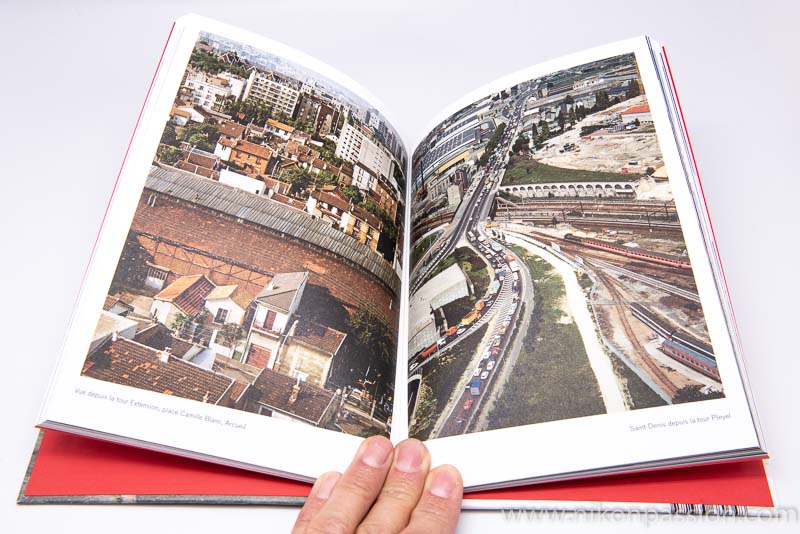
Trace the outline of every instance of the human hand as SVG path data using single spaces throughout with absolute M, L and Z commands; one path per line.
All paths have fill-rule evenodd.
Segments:
M 386 437 L 374 436 L 364 441 L 358 450 L 353 461 L 343 474 L 335 472 L 325 473 L 317 479 L 293 529 L 293 534 L 338 534 L 383 532 L 400 533 L 453 533 L 457 525 L 463 492 L 463 485 L 460 474 L 454 467 L 447 465 L 430 470 L 430 455 L 426 447 L 418 440 L 411 439 L 401 442 L 395 449 Z

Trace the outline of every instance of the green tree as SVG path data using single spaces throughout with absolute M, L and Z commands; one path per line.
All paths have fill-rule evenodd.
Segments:
M 542 138 L 546 140 L 550 137 L 550 131 L 549 126 L 547 122 L 543 120 L 542 119 L 539 123 L 539 127 L 541 134 Z
M 607 109 L 609 107 L 610 103 L 608 95 L 606 91 L 599 91 L 595 93 L 595 103 L 593 109 L 595 111 L 599 111 Z
M 245 336 L 245 332 L 241 325 L 234 323 L 226 323 L 218 332 L 216 339 L 226 346 L 230 348 L 229 357 L 232 357 L 236 346 Z
M 625 98 L 630 99 L 640 95 L 640 91 L 639 85 L 637 80 L 630 80 L 628 85 L 626 89 Z
M 290 184 L 291 184 L 291 192 L 296 195 L 306 190 L 307 187 L 311 184 L 313 180 L 309 173 L 298 167 L 293 167 L 288 169 L 284 169 L 280 174 L 280 179 Z
M 364 197 L 362 192 L 358 187 L 351 185 L 343 187 L 341 191 L 343 196 L 347 198 L 357 205 L 361 205 L 364 201 Z
M 181 139 L 192 146 L 208 152 L 212 152 L 220 135 L 215 125 L 201 123 L 192 123 L 182 130 Z
M 185 314 L 179 311 L 175 316 L 172 321 L 168 326 L 174 333 L 180 337 L 185 326 L 190 323 L 190 317 Z
M 221 72 L 229 72 L 238 76 L 246 78 L 248 74 L 245 62 L 238 57 L 233 51 L 228 54 L 233 54 L 233 58 L 230 63 L 226 63 L 216 56 L 209 53 L 203 50 L 195 49 L 192 53 L 189 61 L 190 65 L 196 69 L 207 73 L 211 75 L 215 75 Z
M 162 134 L 160 144 L 170 145 L 176 147 L 179 145 L 177 138 L 176 129 L 172 123 L 167 123 Z
M 521 134 L 515 141 L 512 147 L 512 151 L 519 153 L 528 150 L 529 144 L 529 139 L 526 134 Z
M 724 393 L 719 391 L 711 390 L 707 392 L 702 391 L 703 386 L 696 384 L 685 386 L 679 389 L 673 398 L 673 404 L 686 403 L 720 398 L 724 398 Z
M 174 165 L 180 158 L 182 153 L 181 150 L 173 146 L 162 144 L 158 147 L 156 156 L 158 161 L 162 162 L 168 165 Z
M 394 366 L 395 343 L 389 325 L 376 314 L 367 308 L 361 306 L 348 318 L 347 323 L 356 344 L 368 354 L 379 357 L 384 364 L 390 366 Z
M 424 433 L 436 421 L 436 399 L 431 388 L 427 384 L 421 383 L 419 388 L 416 406 L 414 413 L 413 423 L 413 430 L 415 435 Z

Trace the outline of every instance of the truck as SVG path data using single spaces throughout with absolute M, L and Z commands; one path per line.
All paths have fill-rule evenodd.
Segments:
M 482 311 L 485 306 L 485 304 L 483 300 L 481 299 L 476 302 L 474 307 L 476 311 Z
M 510 262 L 509 263 L 509 267 L 512 272 L 515 273 L 519 271 L 519 267 L 517 262 L 516 261 L 512 261 Z
M 478 379 L 474 380 L 470 383 L 470 394 L 473 396 L 477 396 L 481 394 L 481 391 L 482 381 Z
M 479 312 L 475 311 L 473 311 L 470 313 L 462 319 L 460 324 L 463 326 L 467 326 L 471 324 L 477 320 L 480 316 Z
M 495 242 L 493 242 L 492 245 L 492 250 L 495 252 L 502 252 L 502 247 L 499 243 Z
M 419 359 L 424 359 L 428 357 L 436 351 L 438 347 L 438 343 L 433 343 L 432 345 L 423 351 L 420 355 Z
M 473 232 L 472 231 L 468 231 L 467 234 L 467 238 L 468 236 L 469 241 L 473 241 L 475 240 L 475 236 Z

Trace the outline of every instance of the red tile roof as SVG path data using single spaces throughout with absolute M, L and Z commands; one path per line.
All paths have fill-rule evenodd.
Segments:
M 163 350 L 167 348 L 171 349 L 171 354 L 181 358 L 190 350 L 194 347 L 194 344 L 175 337 L 170 329 L 161 323 L 153 323 L 136 333 L 133 340 L 156 350 Z
M 219 126 L 218 127 L 218 132 L 223 136 L 237 138 L 241 139 L 244 135 L 246 130 L 246 126 L 240 124 L 235 122 L 228 122 Z
M 82 374 L 92 378 L 136 388 L 213 404 L 218 404 L 233 385 L 233 379 L 202 368 L 171 355 L 166 363 L 161 361 L 157 350 L 124 338 L 120 338 L 116 341 L 108 340 L 102 345 L 88 358 Z
M 232 150 L 248 154 L 267 159 L 271 157 L 272 153 L 272 149 L 247 141 L 239 140 Z
M 210 156 L 199 153 L 194 151 L 190 151 L 187 156 L 187 161 L 196 165 L 210 169 L 213 169 L 217 163 L 219 158 L 215 156 Z
M 300 343 L 328 354 L 332 356 L 336 354 L 345 338 L 346 334 L 332 328 L 309 321 L 302 320 L 298 322 L 291 339 Z
M 348 200 L 338 194 L 325 192 L 325 191 L 318 190 L 312 192 L 311 196 L 319 201 L 335 207 L 341 211 L 346 212 L 350 210 L 350 205 Z
M 272 119 L 268 119 L 266 124 L 275 128 L 285 131 L 289 133 L 293 132 L 295 129 L 292 127 L 278 121 Z
M 253 297 L 248 294 L 237 285 L 226 285 L 224 286 L 218 286 L 211 291 L 206 297 L 206 300 L 217 299 L 229 299 L 239 306 L 239 307 L 246 311 L 253 299 Z
M 335 396 L 333 392 L 324 389 L 307 382 L 300 382 L 298 395 L 294 403 L 289 403 L 293 388 L 297 382 L 296 379 L 265 368 L 261 372 L 256 380 L 255 385 L 258 395 L 254 400 L 268 407 L 300 418 L 312 423 L 318 425 L 330 408 Z
M 195 315 L 203 306 L 207 295 L 214 289 L 215 285 L 203 275 L 181 276 L 157 294 L 153 299 L 171 302 L 174 304 L 190 317 Z
M 649 105 L 638 105 L 627 109 L 620 114 L 624 115 L 638 113 L 649 113 L 650 111 Z

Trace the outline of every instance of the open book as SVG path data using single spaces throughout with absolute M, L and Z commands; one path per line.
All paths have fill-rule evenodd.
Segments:
M 456 464 L 470 489 L 765 456 L 745 377 L 733 316 L 688 140 L 663 50 L 647 37 L 633 39 L 574 54 L 512 74 L 461 99 L 435 119 L 422 139 L 402 140 L 390 123 L 391 111 L 354 82 L 321 62 L 265 38 L 193 15 L 174 24 L 115 187 L 87 272 L 61 357 L 42 410 L 40 426 L 303 480 L 346 466 L 363 437 L 376 434 L 424 439 L 436 463 Z

